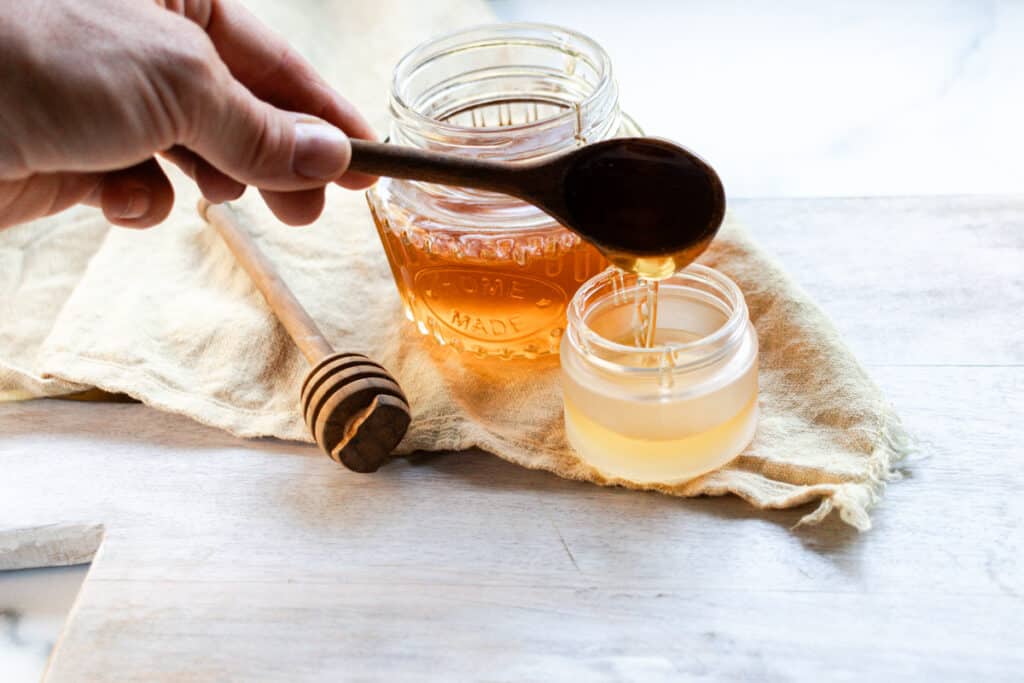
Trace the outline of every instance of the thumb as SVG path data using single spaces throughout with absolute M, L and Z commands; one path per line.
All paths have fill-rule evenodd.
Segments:
M 207 101 L 197 108 L 199 120 L 192 122 L 190 139 L 185 144 L 219 170 L 238 181 L 266 190 L 289 191 L 321 187 L 339 178 L 347 170 L 351 154 L 349 139 L 340 129 L 316 117 L 278 109 L 254 96 L 241 84 L 229 77 L 225 86 L 207 89 Z

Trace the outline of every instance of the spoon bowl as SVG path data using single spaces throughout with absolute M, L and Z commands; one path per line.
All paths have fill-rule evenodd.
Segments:
M 712 167 L 687 149 L 666 140 L 655 138 L 620 138 L 594 143 L 548 159 L 523 163 L 501 162 L 352 139 L 352 171 L 493 191 L 511 195 L 530 203 L 599 248 L 612 263 L 649 279 L 662 279 L 685 267 L 704 251 L 718 231 L 725 214 L 725 193 L 720 179 Z

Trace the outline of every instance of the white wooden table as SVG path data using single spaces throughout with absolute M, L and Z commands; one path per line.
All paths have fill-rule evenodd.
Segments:
M 346 472 L 309 447 L 269 441 L 248 442 L 139 405 L 87 404 L 53 401 L 0 405 L 0 528 L 35 527 L 55 522 L 104 524 L 104 538 L 47 672 L 50 681 L 309 680 L 539 680 L 822 679 L 1019 680 L 1024 670 L 1022 439 L 1024 432 L 1024 198 L 738 201 L 733 207 L 832 316 L 856 352 L 897 406 L 928 457 L 910 464 L 905 479 L 890 486 L 871 531 L 862 535 L 833 521 L 819 528 L 789 529 L 805 510 L 759 512 L 735 498 L 684 500 L 565 481 L 478 453 L 431 455 L 397 462 L 370 477 Z

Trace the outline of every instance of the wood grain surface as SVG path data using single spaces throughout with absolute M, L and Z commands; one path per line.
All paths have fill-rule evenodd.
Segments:
M 759 512 L 733 497 L 686 500 L 572 482 L 520 468 L 483 453 L 431 454 L 396 461 L 370 476 L 344 471 L 305 445 L 243 440 L 140 405 L 40 401 L 0 406 L 0 529 L 56 524 L 103 524 L 106 534 L 48 669 L 49 681 L 314 680 L 851 680 L 1019 680 L 1024 664 L 1022 445 L 1024 414 L 1024 198 L 736 201 L 733 208 L 829 313 L 919 440 L 922 455 L 906 465 L 904 480 L 891 484 L 869 532 L 861 535 L 833 520 L 817 528 L 790 529 L 805 510 Z

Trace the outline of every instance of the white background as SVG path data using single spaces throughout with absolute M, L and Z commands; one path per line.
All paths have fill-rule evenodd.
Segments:
M 633 0 L 626 2 L 598 1 L 493 0 L 502 20 L 552 22 L 587 33 L 607 48 L 618 75 L 623 108 L 637 118 L 648 133 L 672 138 L 706 157 L 720 172 L 731 197 L 774 197 L 1016 193 L 1024 189 L 1021 168 L 1024 143 L 1024 2 L 882 1 L 843 2 L 783 0 L 773 2 Z

